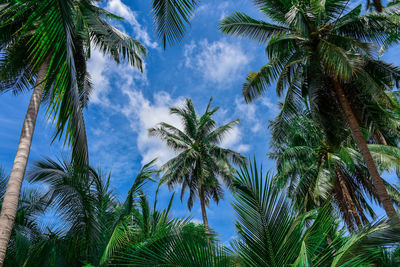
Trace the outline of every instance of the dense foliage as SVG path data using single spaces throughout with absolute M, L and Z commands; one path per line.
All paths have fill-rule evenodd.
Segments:
M 0 93 L 33 90 L 22 132 L 15 163 L 9 176 L 0 168 L 0 266 L 297 266 L 400 266 L 400 218 L 397 210 L 400 205 L 400 187 L 382 178 L 384 171 L 400 175 L 400 68 L 381 60 L 382 53 L 400 41 L 400 3 L 393 1 L 384 6 L 380 0 L 373 0 L 374 9 L 351 5 L 346 0 L 252 0 L 266 20 L 255 19 L 239 11 L 222 19 L 219 28 L 222 33 L 253 40 L 265 46 L 268 62 L 257 71 L 249 73 L 243 85 L 242 94 L 246 102 L 253 102 L 274 86 L 278 97 L 282 97 L 279 114 L 267 125 L 271 134 L 269 157 L 277 163 L 274 171 L 269 171 L 235 151 L 222 147 L 223 139 L 240 121 L 236 120 L 220 125 L 213 119 L 219 108 L 211 108 L 212 97 L 203 114 L 199 115 L 191 99 L 187 98 L 182 106 L 170 107 L 170 113 L 180 119 L 180 126 L 162 122 L 148 130 L 149 135 L 160 139 L 177 154 L 158 169 L 154 160 L 142 166 L 122 202 L 117 196 L 112 185 L 112 174 L 90 166 L 83 109 L 88 107 L 92 85 L 87 68 L 91 47 L 98 49 L 118 63 L 125 62 L 142 71 L 146 49 L 141 43 L 115 28 L 110 21 L 123 19 L 99 7 L 97 0 L 0 0 Z M 164 47 L 181 41 L 200 0 L 152 0 L 152 11 L 156 32 Z M 55 138 L 65 136 L 65 141 L 72 149 L 69 157 L 58 160 L 47 158 L 33 164 L 25 174 L 37 114 L 41 103 L 47 104 L 48 113 L 55 123 Z M 224 195 L 224 186 L 232 195 L 236 232 L 229 244 L 221 242 L 208 221 L 206 211 L 210 201 L 220 202 Z M 181 201 L 188 190 L 187 205 L 190 211 L 198 197 L 203 217 L 203 224 L 195 224 L 191 217 L 177 218 L 171 213 L 174 192 L 163 210 L 158 207 L 158 195 L 161 185 L 174 189 L 180 185 Z M 387 218 L 378 219 L 374 210 L 375 204 L 384 208 Z

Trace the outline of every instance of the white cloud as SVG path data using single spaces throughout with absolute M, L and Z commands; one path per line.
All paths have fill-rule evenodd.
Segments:
M 131 128 L 134 131 L 138 134 L 137 140 L 138 148 L 142 156 L 142 163 L 146 163 L 157 157 L 158 159 L 158 164 L 161 165 L 174 156 L 174 153 L 169 149 L 159 139 L 150 137 L 148 135 L 148 129 L 153 127 L 161 122 L 165 122 L 181 128 L 181 122 L 179 118 L 169 114 L 169 107 L 183 104 L 183 98 L 173 99 L 171 97 L 167 92 L 159 92 L 154 94 L 154 99 L 153 103 L 149 100 L 145 98 L 141 91 L 123 90 L 129 100 L 129 104 L 122 109 L 122 113 L 127 117 L 130 122 Z
M 157 42 L 152 42 L 150 37 L 146 29 L 138 22 L 136 17 L 137 17 L 135 12 L 131 10 L 128 6 L 121 2 L 121 0 L 109 0 L 106 7 L 107 10 L 119 16 L 124 18 L 132 27 L 133 31 L 135 35 L 134 37 L 139 40 L 143 42 L 145 46 L 152 48 L 156 48 L 158 46 Z
M 91 53 L 91 57 L 88 63 L 88 68 L 93 84 L 94 89 L 90 97 L 91 103 L 99 104 L 103 103 L 104 104 L 108 104 L 108 99 L 105 97 L 108 93 L 110 89 L 109 80 L 106 75 L 106 70 L 109 65 L 108 63 L 113 63 L 108 59 L 102 55 L 102 53 L 97 50 L 93 50 Z
M 250 151 L 251 146 L 247 144 L 242 143 L 243 141 L 243 137 L 240 126 L 235 126 L 224 138 L 221 143 L 221 147 L 228 148 L 229 148 L 240 153 L 244 153 Z
M 238 152 L 243 153 L 249 152 L 251 148 L 251 146 L 246 144 L 240 144 L 239 146 L 238 144 L 237 150 Z
M 257 117 L 257 108 L 256 104 L 253 103 L 247 104 L 243 101 L 243 99 L 239 97 L 235 99 L 236 109 L 235 114 L 242 116 L 240 117 L 245 117 L 247 122 L 251 123 L 251 124 L 250 128 L 251 132 L 255 133 L 262 129 L 262 125 L 260 121 Z
M 230 148 L 236 145 L 241 139 L 241 134 L 240 130 L 238 126 L 235 126 L 224 138 L 221 143 L 221 146 L 224 147 Z
M 200 41 L 198 45 L 192 42 L 184 47 L 185 66 L 194 69 L 200 73 L 201 73 L 204 79 L 220 85 L 228 85 L 238 79 L 242 78 L 243 75 L 240 75 L 244 68 L 251 61 L 250 56 L 246 54 L 238 43 L 230 43 L 225 39 L 210 43 L 205 39 Z
M 224 19 L 227 15 L 227 11 L 226 10 L 229 6 L 229 2 L 227 1 L 220 3 L 217 8 L 217 10 L 220 10 L 221 11 L 220 20 Z
M 147 80 L 146 65 L 143 64 L 144 73 L 140 73 L 138 70 L 127 64 L 122 65 L 118 65 L 111 59 L 105 56 L 98 50 L 94 49 L 91 54 L 91 58 L 88 62 L 88 69 L 90 74 L 94 89 L 90 97 L 91 104 L 98 104 L 104 106 L 110 106 L 109 94 L 115 89 L 116 85 L 121 89 L 128 89 L 132 87 L 134 83 L 145 85 L 149 82 Z M 109 84 L 111 79 L 116 79 L 113 84 Z M 118 109 L 118 105 L 113 107 Z

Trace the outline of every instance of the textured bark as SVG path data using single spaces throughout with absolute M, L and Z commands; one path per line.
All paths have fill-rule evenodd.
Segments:
M 204 194 L 204 190 L 200 185 L 199 191 L 199 195 L 201 207 L 203 222 L 204 226 L 208 231 L 208 221 L 206 212 L 206 208 Z
M 348 213 L 352 215 L 358 227 L 360 227 L 362 224 L 359 216 L 354 203 L 347 186 L 346 182 L 345 182 L 341 172 L 340 171 L 336 166 L 335 169 L 336 176 L 338 179 L 340 187 L 342 190 L 347 205 Z
M 341 86 L 338 81 L 333 80 L 333 83 L 336 94 L 352 133 L 354 139 L 358 146 L 373 182 L 376 189 L 380 201 L 388 217 L 391 218 L 397 217 L 396 212 L 387 191 L 382 179 L 378 171 L 375 163 L 370 152 L 365 139 L 362 133 L 358 122 L 353 112 L 345 94 Z
M 32 94 L 22 129 L 17 151 L 4 197 L 0 217 L 0 266 L 3 265 L 6 252 L 18 208 L 18 204 L 21 188 L 25 173 L 29 155 L 37 116 L 41 100 L 42 93 L 44 85 L 44 81 L 49 64 L 47 60 L 39 69 L 35 87 Z

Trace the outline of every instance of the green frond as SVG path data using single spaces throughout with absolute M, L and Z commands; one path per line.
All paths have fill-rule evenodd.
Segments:
M 198 0 L 152 0 L 152 8 L 153 18 L 156 29 L 157 35 L 162 41 L 165 50 L 167 43 L 171 45 L 181 41 L 186 31 L 186 26 L 189 25 L 190 26 L 189 20 L 193 14 L 195 8 L 199 2 Z
M 224 18 L 219 24 L 219 29 L 222 33 L 235 36 L 242 37 L 246 37 L 256 41 L 260 43 L 267 43 L 273 36 L 288 32 L 289 30 L 288 28 L 268 23 L 261 20 L 256 20 L 245 14 L 240 12 L 233 13 L 234 14 Z
M 249 73 L 246 79 L 247 80 L 243 85 L 242 90 L 242 94 L 246 102 L 248 103 L 253 101 L 264 93 L 272 83 L 278 76 L 282 68 L 281 64 L 277 62 L 270 62 L 262 67 L 259 71 L 255 73 L 253 72 Z

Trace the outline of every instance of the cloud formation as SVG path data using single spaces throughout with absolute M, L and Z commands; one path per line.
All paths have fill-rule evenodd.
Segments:
M 181 123 L 179 118 L 170 114 L 169 111 L 169 107 L 183 104 L 184 99 L 180 98 L 176 99 L 172 99 L 168 93 L 160 91 L 154 94 L 152 103 L 149 99 L 145 98 L 142 92 L 137 90 L 125 90 L 124 92 L 129 100 L 129 104 L 122 109 L 122 113 L 128 118 L 132 130 L 137 133 L 137 142 L 139 151 L 142 157 L 142 165 L 158 157 L 157 165 L 161 165 L 174 156 L 174 153 L 163 144 L 159 139 L 150 137 L 148 135 L 148 129 L 154 127 L 161 122 L 165 122 L 181 128 Z
M 98 50 L 94 49 L 91 53 L 91 57 L 88 63 L 88 68 L 93 84 L 93 88 L 95 88 L 90 97 L 91 103 L 106 106 L 111 106 L 109 95 L 114 89 L 128 89 L 132 87 L 134 83 L 144 87 L 148 82 L 147 77 L 146 64 L 143 65 L 144 71 L 143 73 L 129 65 L 118 65 L 111 59 L 105 56 Z
M 245 67 L 251 62 L 251 56 L 245 53 L 239 43 L 231 43 L 224 39 L 210 43 L 207 39 L 203 39 L 197 44 L 193 41 L 189 44 L 185 45 L 184 49 L 185 65 L 187 67 L 195 70 L 203 76 L 203 79 L 219 85 L 220 87 L 230 85 L 238 79 L 241 79 L 243 75 L 241 75 Z

